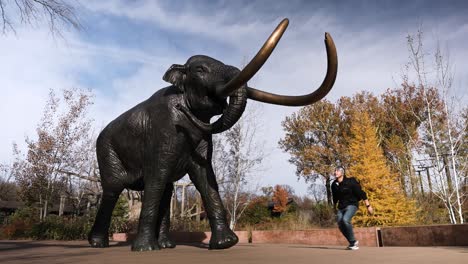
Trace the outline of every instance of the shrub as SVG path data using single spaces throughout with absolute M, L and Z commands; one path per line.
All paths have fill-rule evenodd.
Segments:
M 326 227 L 333 226 L 335 223 L 335 214 L 332 207 L 330 206 L 325 202 L 318 202 L 312 207 L 311 218 L 310 222 L 318 226 L 322 227 Z
M 31 224 L 25 221 L 19 220 L 12 222 L 4 226 L 0 229 L 0 238 L 5 239 L 10 239 L 27 238 L 27 234 L 31 227 Z
M 123 195 L 121 195 L 118 200 L 112 214 L 112 218 L 110 227 L 109 232 L 110 234 L 117 233 L 124 233 L 128 232 L 131 228 L 131 226 L 129 222 L 129 208 L 128 203 L 126 199 Z
M 29 237 L 33 239 L 41 240 L 45 239 L 60 240 L 69 240 L 86 239 L 89 232 L 91 228 L 91 222 L 89 217 L 78 217 L 70 219 L 64 217 L 60 217 L 55 215 L 49 215 L 44 221 L 34 224 L 31 229 L 29 233 Z
M 239 218 L 239 223 L 252 225 L 258 224 L 263 222 L 267 222 L 271 220 L 271 213 L 267 206 L 267 198 L 265 197 L 259 197 L 250 202 L 244 213 L 240 219 Z
M 39 214 L 37 209 L 30 207 L 25 207 L 17 210 L 8 218 L 8 222 L 22 221 L 29 222 L 35 222 L 39 220 L 38 214 L 39 216 Z
M 208 221 L 206 220 L 202 220 L 199 222 L 193 219 L 189 218 L 177 218 L 171 220 L 171 224 L 170 229 L 172 231 L 178 231 L 199 232 L 203 232 L 210 231 L 210 226 Z
M 34 209 L 29 207 L 18 209 L 15 213 L 8 217 L 7 222 L 8 224 L 4 225 L 0 230 L 0 238 L 9 239 L 28 238 L 28 233 L 34 221 L 37 221 L 37 217 Z
M 288 205 L 287 212 L 289 214 L 297 214 L 299 211 L 299 207 L 297 203 L 293 201 L 293 202 Z
M 37 210 L 26 207 L 18 210 L 8 218 L 8 224 L 2 227 L 0 231 L 0 237 L 6 239 L 18 239 L 22 238 L 41 239 L 64 240 L 86 239 L 91 227 L 92 222 L 92 218 L 86 216 L 82 217 L 67 218 L 62 216 L 52 215 L 47 216 L 41 223 L 39 220 Z

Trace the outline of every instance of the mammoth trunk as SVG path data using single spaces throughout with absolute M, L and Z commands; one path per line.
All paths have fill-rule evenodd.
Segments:
M 198 119 L 190 110 L 185 107 L 181 105 L 176 106 L 197 126 L 197 127 L 205 133 L 215 134 L 223 132 L 229 129 L 239 120 L 243 113 L 245 109 L 247 100 L 247 94 L 246 85 L 243 85 L 234 92 L 229 98 L 229 104 L 224 111 L 221 117 L 212 124 L 205 123 Z

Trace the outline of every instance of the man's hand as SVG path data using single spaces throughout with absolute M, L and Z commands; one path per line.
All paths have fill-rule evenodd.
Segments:
M 372 207 L 372 206 L 369 205 L 367 208 L 368 213 L 371 215 L 373 215 L 374 211 Z

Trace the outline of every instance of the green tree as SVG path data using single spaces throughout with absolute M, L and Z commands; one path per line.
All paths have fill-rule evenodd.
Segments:
M 383 226 L 413 224 L 416 220 L 416 210 L 415 203 L 405 197 L 400 187 L 396 176 L 391 171 L 388 166 L 385 157 L 377 139 L 376 129 L 373 125 L 367 112 L 355 112 L 352 116 L 352 120 L 350 129 L 349 150 L 350 159 L 349 174 L 360 181 L 370 200 L 374 208 L 375 212 L 373 216 L 367 215 L 365 207 L 361 207 L 355 218 L 356 224 L 362 226 L 382 225 Z

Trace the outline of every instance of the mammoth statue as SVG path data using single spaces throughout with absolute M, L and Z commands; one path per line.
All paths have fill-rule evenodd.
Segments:
M 223 249 L 231 247 L 238 242 L 238 236 L 229 228 L 225 209 L 221 200 L 212 166 L 212 134 L 226 131 L 238 121 L 246 107 L 247 98 L 267 103 L 289 106 L 302 106 L 311 104 L 323 98 L 333 86 L 337 73 L 337 56 L 334 42 L 328 33 L 324 34 L 328 60 L 328 67 L 325 79 L 320 87 L 310 94 L 299 96 L 287 96 L 272 94 L 249 87 L 247 83 L 262 66 L 272 52 L 285 30 L 289 22 L 285 18 L 271 35 L 257 54 L 242 71 L 235 67 L 223 63 L 207 56 L 198 55 L 192 57 L 183 65 L 173 64 L 164 75 L 163 80 L 173 84 L 158 91 L 149 98 L 124 113 L 108 124 L 99 135 L 96 145 L 103 192 L 102 199 L 94 224 L 88 238 L 91 247 L 105 247 L 109 246 L 108 233 L 112 212 L 120 194 L 125 188 L 144 191 L 137 235 L 131 247 L 132 251 L 144 251 L 175 247 L 175 243 L 169 238 L 169 207 L 173 189 L 173 182 L 188 174 L 201 196 L 210 224 L 212 234 L 209 244 L 209 249 Z M 214 122 L 210 124 L 210 119 L 217 115 L 222 115 Z

